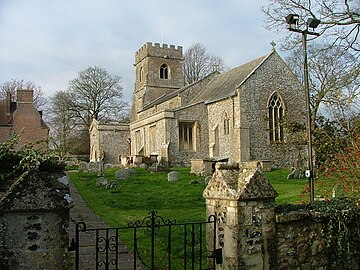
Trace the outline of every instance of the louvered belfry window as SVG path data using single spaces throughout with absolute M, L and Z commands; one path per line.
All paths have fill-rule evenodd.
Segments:
M 161 65 L 160 70 L 160 78 L 163 79 L 168 79 L 168 66 L 166 64 L 162 64 L 164 65 Z

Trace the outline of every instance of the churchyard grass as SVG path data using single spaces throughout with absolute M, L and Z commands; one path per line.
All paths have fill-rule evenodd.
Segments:
M 308 182 L 307 178 L 301 179 L 287 179 L 287 176 L 292 172 L 288 169 L 276 169 L 269 172 L 264 173 L 268 178 L 270 182 L 275 189 L 279 194 L 277 198 L 275 199 L 275 203 L 279 205 L 282 204 L 293 204 L 300 203 L 305 199 L 300 197 L 300 196 Z
M 176 220 L 177 224 L 187 222 L 205 221 L 207 217 L 205 211 L 205 201 L 201 194 L 206 186 L 203 182 L 205 177 L 200 177 L 190 174 L 190 168 L 172 168 L 171 170 L 178 171 L 180 176 L 178 181 L 168 182 L 167 177 L 167 172 L 159 172 L 153 173 L 143 169 L 137 168 L 135 173 L 130 175 L 128 179 L 124 180 L 117 180 L 118 187 L 113 189 L 107 189 L 104 187 L 96 187 L 97 173 L 83 173 L 72 171 L 68 173 L 71 180 L 79 192 L 90 208 L 102 218 L 111 227 L 119 227 L 126 226 L 130 222 L 141 220 L 149 215 L 149 211 L 154 210 L 158 210 L 158 215 L 171 220 Z M 286 178 L 290 171 L 281 169 L 266 173 L 266 174 L 272 184 L 279 194 L 276 200 L 276 204 L 289 203 L 298 203 L 301 201 L 299 194 L 303 191 L 307 181 L 306 179 L 288 180 Z M 179 232 L 179 235 L 175 235 L 173 241 L 173 253 L 179 252 L 178 258 L 174 258 L 175 267 L 177 261 L 181 261 L 182 254 L 183 233 Z M 121 239 L 132 249 L 132 230 L 128 230 L 128 232 L 121 235 Z M 115 179 L 116 168 L 105 170 L 105 178 L 110 181 Z M 202 184 L 189 184 L 199 179 Z
M 104 187 L 96 187 L 97 173 L 91 173 L 69 172 L 70 178 L 89 207 L 103 219 L 111 227 L 119 227 L 126 226 L 130 222 L 141 220 L 149 215 L 149 211 L 153 210 L 157 210 L 159 215 L 166 219 L 175 220 L 177 224 L 187 222 L 202 221 L 206 221 L 205 202 L 202 197 L 202 193 L 205 188 L 205 184 L 189 184 L 189 182 L 199 180 L 204 180 L 205 177 L 198 177 L 190 173 L 189 168 L 172 168 L 172 170 L 179 171 L 179 181 L 167 182 L 167 172 L 163 172 L 151 173 L 146 170 L 137 168 L 135 174 L 131 174 L 129 178 L 125 180 L 118 180 L 118 187 L 114 189 L 107 189 Z M 182 259 L 183 232 L 176 233 L 177 227 L 174 228 L 172 241 L 173 245 L 171 253 L 179 255 L 174 257 L 174 268 L 178 269 Z M 127 245 L 132 250 L 133 230 L 124 230 L 120 237 Z M 115 180 L 115 169 L 109 169 L 105 171 L 105 177 L 109 180 Z M 142 248 L 149 243 L 142 243 Z M 143 251 L 148 254 L 151 251 Z
M 129 222 L 145 217 L 150 210 L 157 210 L 161 216 L 168 218 L 175 218 L 180 222 L 192 220 L 205 220 L 205 202 L 202 196 L 202 192 L 205 188 L 205 184 L 189 184 L 190 181 L 204 179 L 204 177 L 198 177 L 190 173 L 188 168 L 174 168 L 173 170 L 178 171 L 180 175 L 179 181 L 167 182 L 167 172 L 163 172 L 151 173 L 144 169 L 137 168 L 135 174 L 131 174 L 127 180 L 117 180 L 118 188 L 112 189 L 107 189 L 104 187 L 96 187 L 97 173 L 89 173 L 69 172 L 69 176 L 81 195 L 91 208 L 103 218 L 111 226 L 125 225 Z M 104 176 L 109 180 L 115 180 L 115 169 L 107 169 Z
M 96 187 L 97 173 L 82 173 L 74 171 L 68 172 L 72 181 L 84 199 L 92 209 L 106 220 L 108 224 L 112 226 L 123 225 L 147 215 L 150 210 L 157 209 L 162 217 L 175 218 L 180 222 L 198 220 L 205 220 L 205 202 L 202 196 L 202 193 L 206 186 L 205 184 L 189 184 L 189 182 L 196 180 L 202 180 L 205 178 L 190 174 L 190 168 L 171 168 L 180 173 L 180 177 L 179 181 L 171 182 L 167 181 L 167 172 L 158 172 L 154 173 L 144 169 L 136 168 L 137 173 L 133 174 L 126 180 L 118 180 L 118 188 L 114 189 L 107 189 L 104 187 Z M 270 172 L 264 172 L 279 195 L 276 199 L 276 204 L 295 203 L 301 203 L 300 195 L 307 183 L 307 179 L 286 179 L 291 170 L 285 169 L 277 169 Z M 111 181 L 115 179 L 115 172 L 118 168 L 114 168 L 105 170 L 105 178 Z

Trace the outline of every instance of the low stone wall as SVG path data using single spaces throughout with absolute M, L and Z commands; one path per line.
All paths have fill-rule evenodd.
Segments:
M 275 207 L 275 198 L 277 194 L 265 176 L 255 163 L 241 164 L 237 167 L 218 163 L 212 178 L 203 193 L 206 200 L 207 216 L 215 215 L 217 219 L 216 248 L 222 251 L 223 262 L 215 266 L 217 270 L 253 270 L 262 269 L 293 270 L 334 269 L 329 264 L 329 254 L 339 254 L 337 250 L 330 250 L 326 237 L 326 233 L 328 221 L 322 213 L 306 210 L 285 210 Z M 340 247 L 350 256 L 346 258 L 347 262 L 336 269 L 360 269 L 359 253 L 358 248 L 360 244 L 358 239 L 350 247 Z M 209 250 L 213 248 L 214 235 L 208 235 L 208 244 Z M 355 232 L 350 235 L 358 236 L 356 224 L 351 227 Z M 344 219 L 352 220 L 349 216 L 344 216 Z M 299 209 L 299 207 L 289 207 L 289 209 Z M 351 229 L 342 227 L 345 231 Z
M 31 174 L 25 174 L 15 181 L 6 194 L 0 200 L 1 215 L 0 216 L 0 269 L 67 269 L 67 264 L 66 257 L 68 245 L 69 208 L 71 201 L 66 176 L 62 175 L 48 175 L 33 173 Z
M 119 164 L 112 164 L 108 163 L 104 164 L 103 162 L 80 162 L 79 165 L 79 172 L 101 172 L 105 169 L 112 168 L 116 168 L 120 166 Z
M 292 211 L 290 212 L 276 215 L 275 231 L 276 231 L 274 257 L 276 269 L 282 270 L 291 269 L 327 269 L 327 262 L 325 246 L 326 245 L 323 233 L 324 228 L 324 224 L 318 220 L 314 220 L 307 211 Z

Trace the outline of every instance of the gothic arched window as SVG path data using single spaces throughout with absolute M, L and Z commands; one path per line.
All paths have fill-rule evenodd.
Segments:
M 163 79 L 168 79 L 168 66 L 166 64 L 162 64 L 160 68 L 160 78 Z
M 284 105 L 282 100 L 279 94 L 278 93 L 274 93 L 269 100 L 268 105 L 269 130 L 269 138 L 271 143 L 280 143 L 284 142 L 284 129 L 283 125 L 284 117 Z

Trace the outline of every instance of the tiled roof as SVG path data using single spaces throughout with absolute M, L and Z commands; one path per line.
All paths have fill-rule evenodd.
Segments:
M 145 106 L 144 106 L 143 110 L 145 110 L 154 106 L 160 104 L 177 96 L 182 92 L 194 85 L 199 83 L 204 80 L 208 77 L 212 76 L 217 73 L 219 73 L 218 71 L 214 71 L 200 80 L 193 83 L 185 86 L 172 92 L 168 94 L 165 94 L 156 99 Z
M 251 61 L 245 64 L 232 69 L 226 72 L 215 77 L 204 89 L 199 95 L 195 97 L 191 103 L 195 103 L 202 102 L 209 103 L 226 98 L 232 96 L 236 94 L 236 90 L 240 85 L 244 83 L 249 76 L 273 53 L 273 51 L 269 54 L 261 57 Z
M 236 94 L 236 89 L 242 84 L 243 84 L 250 75 L 275 51 L 273 50 L 268 54 L 264 56 L 258 58 L 247 63 L 232 69 L 222 74 L 216 75 L 200 92 L 188 105 L 195 104 L 202 102 L 209 103 L 226 98 L 232 96 Z M 191 86 L 200 82 L 201 80 L 162 96 L 148 104 L 142 109 L 145 110 L 179 95 L 183 91 Z M 207 76 L 214 75 L 213 72 Z

